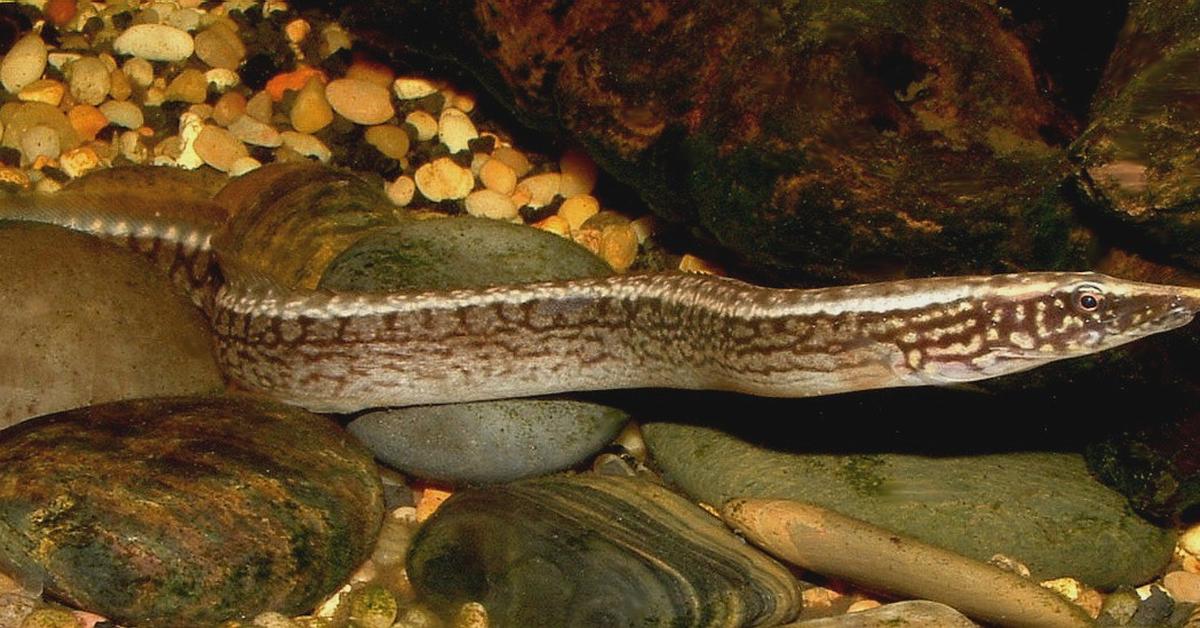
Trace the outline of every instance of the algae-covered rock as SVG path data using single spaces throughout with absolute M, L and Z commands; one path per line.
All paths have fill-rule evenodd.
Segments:
M 1195 93 L 1200 87 L 1200 41 L 1196 37 L 1196 20 L 1200 18 L 1200 3 L 1193 0 L 1172 1 L 1138 0 L 1131 2 L 1126 22 L 1093 102 L 1091 123 L 1072 147 L 1079 189 L 1106 218 L 1121 223 L 1128 239 L 1147 243 L 1145 248 L 1159 256 L 1170 255 L 1194 268 L 1200 268 L 1200 109 L 1195 105 Z
M 210 336 L 202 315 L 172 286 L 169 280 L 138 255 L 86 235 L 47 225 L 0 221 L 0 343 L 0 428 L 33 416 L 97 403 L 148 396 L 209 393 L 223 389 L 223 380 L 213 355 Z
M 409 576 L 423 599 L 445 610 L 471 600 L 483 603 L 493 626 L 727 626 L 775 625 L 793 618 L 800 607 L 800 593 L 790 573 L 772 559 L 748 547 L 714 517 L 664 487 L 636 478 L 583 475 L 554 477 L 457 492 L 426 522 L 414 539 L 408 558 Z
M 604 276 L 612 271 L 599 257 L 571 241 L 545 231 L 490 219 L 462 216 L 410 221 L 394 227 L 373 231 L 343 251 L 328 264 L 319 283 L 321 288 L 339 291 L 368 292 L 391 292 L 407 290 L 443 290 Z
M 1070 575 L 1099 588 L 1139 584 L 1155 576 L 1171 557 L 1174 534 L 1150 524 L 1131 513 L 1122 496 L 1090 477 L 1081 455 L 1061 453 L 1009 453 L 933 456 L 893 453 L 843 455 L 782 451 L 755 444 L 713 428 L 669 423 L 643 424 L 643 433 L 654 459 L 669 479 L 697 499 L 719 506 L 732 498 L 777 498 L 812 503 L 985 562 L 1000 553 L 1026 564 L 1038 580 Z
M 187 397 L 119 402 L 40 417 L 0 432 L 0 562 L 9 570 L 40 581 L 50 595 L 125 624 L 179 627 L 207 625 L 268 610 L 299 614 L 336 589 L 370 553 L 383 516 L 382 487 L 370 454 L 331 421 L 299 409 L 252 399 Z

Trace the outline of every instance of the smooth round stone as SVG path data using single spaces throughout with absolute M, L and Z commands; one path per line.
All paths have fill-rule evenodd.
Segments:
M 324 86 L 318 77 L 312 77 L 297 94 L 293 102 L 289 115 L 292 126 L 300 133 L 313 133 L 329 125 L 333 120 L 333 111 L 326 99 Z
M 197 137 L 194 146 L 196 153 L 205 163 L 222 172 L 228 172 L 235 161 L 250 154 L 242 143 L 231 131 L 212 125 L 205 125 Z
M 168 85 L 165 94 L 166 101 L 176 101 L 194 104 L 204 103 L 207 99 L 208 82 L 204 73 L 192 68 L 181 71 Z
M 296 614 L 311 609 L 320 599 L 336 590 L 369 554 L 380 527 L 384 510 L 380 478 L 370 455 L 329 420 L 290 406 L 246 398 L 182 397 L 119 402 L 40 417 L 0 433 L 0 548 L 22 574 L 40 576 L 48 593 L 81 608 L 97 612 L 125 625 L 200 626 L 270 610 Z
M 468 150 L 470 141 L 478 137 L 478 132 L 473 122 L 464 112 L 451 107 L 442 111 L 439 118 L 438 127 L 438 135 L 441 142 L 453 153 Z
M 322 289 L 358 292 L 394 292 L 406 290 L 439 290 L 605 276 L 612 272 L 603 261 L 579 245 L 549 233 L 520 225 L 480 218 L 461 216 L 411 221 L 373 233 L 357 241 L 330 262 L 318 284 Z
M 55 159 L 62 153 L 57 132 L 52 128 L 40 125 L 28 129 L 20 140 L 20 149 L 25 162 L 33 162 L 40 157 Z
M 465 200 L 465 206 L 469 215 L 500 220 L 507 220 L 515 218 L 519 215 L 518 210 L 510 197 L 489 189 L 482 189 L 470 193 Z
M 198 33 L 194 39 L 195 54 L 199 59 L 213 68 L 236 70 L 246 54 L 246 49 L 239 36 L 224 24 L 218 23 Z
M 36 33 L 30 33 L 15 42 L 0 62 L 0 85 L 11 94 L 17 93 L 27 85 L 41 78 L 46 66 L 48 52 L 44 43 Z
M 395 114 L 390 98 L 390 94 L 386 88 L 371 82 L 357 79 L 337 79 L 327 84 L 325 88 L 326 99 L 334 111 L 356 124 L 367 125 L 381 124 L 391 118 Z
M 0 428 L 34 416 L 87 405 L 128 398 L 213 392 L 223 388 L 223 381 L 211 351 L 209 332 L 201 314 L 172 286 L 169 279 L 136 254 L 82 234 L 50 226 L 0 221 L 0 267 L 7 269 L 0 277 L 0 322 Z
M 109 122 L 117 126 L 128 129 L 138 129 L 144 124 L 144 116 L 142 110 L 134 103 L 127 101 L 114 101 L 104 102 L 99 108 Z
M 1036 581 L 1071 576 L 1099 588 L 1139 584 L 1156 576 L 1172 555 L 1174 533 L 1152 525 L 1132 514 L 1123 496 L 1092 479 L 1081 456 L 1061 453 L 1020 453 L 934 457 L 885 453 L 865 455 L 798 454 L 768 449 L 710 427 L 668 423 L 643 424 L 643 435 L 653 457 L 667 478 L 696 499 L 718 506 L 734 498 L 777 498 L 811 503 L 912 537 L 923 542 L 986 562 L 999 552 L 1028 566 Z
M 181 61 L 191 56 L 194 50 L 194 41 L 191 35 L 184 31 L 167 25 L 146 23 L 134 25 L 127 29 L 113 41 L 113 49 L 119 54 L 125 54 L 151 61 L 165 61 L 170 62 Z
M 3 129 L 2 143 L 5 147 L 20 148 L 20 142 L 28 130 L 38 126 L 46 126 L 55 130 L 58 135 L 60 150 L 67 150 L 79 145 L 78 135 L 65 114 L 56 107 L 40 102 L 27 102 L 18 104 L 10 103 L 0 108 L 0 125 Z
M 403 159 L 408 153 L 410 146 L 410 139 L 407 133 L 400 127 L 393 125 L 381 125 L 368 128 L 364 134 L 364 139 L 387 157 L 394 159 Z
M 271 126 L 248 115 L 241 115 L 228 126 L 228 130 L 240 141 L 250 145 L 268 147 L 276 147 L 282 144 L 279 132 Z
M 565 399 L 538 399 L 407 407 L 365 414 L 349 424 L 348 429 L 371 449 L 379 460 L 411 475 L 455 483 L 494 483 L 547 474 L 574 466 L 612 440 L 628 418 L 625 413 L 605 405 Z
M 94 106 L 102 103 L 108 95 L 111 85 L 110 69 L 100 59 L 93 57 L 83 57 L 73 62 L 67 67 L 68 83 L 72 95 L 77 101 Z
M 448 200 L 462 199 L 468 195 L 474 186 L 475 180 L 471 171 L 458 165 L 448 157 L 441 157 L 421 166 L 414 172 L 414 178 L 418 190 L 430 201 L 437 202 Z
M 753 550 L 705 511 L 661 486 L 638 478 L 579 475 L 554 477 L 457 492 L 441 506 L 416 534 L 408 558 L 408 573 L 417 591 L 435 608 L 448 611 L 472 600 L 482 603 L 493 626 L 724 626 L 775 625 L 790 620 L 800 609 L 800 595 L 793 577 L 785 568 L 763 554 Z
M 481 167 L 479 173 L 480 180 L 487 189 L 509 196 L 514 192 L 516 185 L 516 175 L 512 168 L 502 161 L 495 158 L 489 158 Z

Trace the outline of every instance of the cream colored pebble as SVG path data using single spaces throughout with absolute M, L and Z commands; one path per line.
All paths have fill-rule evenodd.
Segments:
M 127 29 L 113 41 L 113 49 L 120 54 L 126 54 L 152 61 L 181 61 L 191 56 L 194 50 L 194 40 L 186 31 L 162 24 L 136 24 Z
M 599 201 L 591 195 L 581 195 L 569 198 L 563 202 L 558 211 L 559 215 L 566 219 L 572 230 L 577 230 L 581 228 L 584 222 L 599 212 Z
M 63 153 L 59 159 L 60 168 L 71 178 L 76 178 L 103 165 L 100 157 L 91 146 L 81 146 Z
M 550 204 L 559 193 L 561 174 L 553 172 L 529 176 L 517 183 L 517 190 L 525 190 L 530 195 L 526 205 L 535 209 Z
M 1166 574 L 1163 578 L 1163 586 L 1175 601 L 1195 604 L 1200 602 L 1200 575 L 1183 571 L 1173 571 Z
M 468 169 L 459 166 L 447 157 L 442 157 L 421 166 L 414 174 L 414 179 L 418 190 L 428 199 L 435 202 L 465 198 L 470 192 L 474 185 L 474 178 Z
M 413 126 L 417 133 L 417 139 L 420 141 L 428 141 L 436 137 L 438 129 L 438 121 L 430 113 L 420 110 L 415 110 L 406 115 L 405 122 Z
M 846 612 L 848 613 L 853 613 L 860 612 L 880 607 L 882 604 L 876 600 L 870 599 L 862 599 L 854 602 L 848 606 Z
M 559 215 L 555 214 L 533 224 L 532 226 L 542 230 L 550 232 L 563 237 L 570 237 L 571 232 L 570 227 L 567 221 Z
M 121 66 L 121 70 L 129 79 L 133 84 L 143 88 L 149 87 L 154 80 L 154 70 L 152 64 L 145 59 L 135 57 L 127 61 Z
M 247 102 L 246 107 L 246 113 L 261 122 L 270 124 L 273 114 L 273 104 L 270 95 L 265 91 L 259 91 L 252 96 Z
M 8 93 L 16 93 L 29 84 L 42 77 L 48 58 L 48 52 L 45 44 L 37 33 L 29 33 L 17 40 L 9 49 L 0 61 L 0 84 Z
M 502 146 L 493 150 L 492 157 L 508 165 L 514 172 L 518 178 L 523 177 L 532 169 L 532 165 L 524 154 L 509 146 Z
M 381 125 L 368 128 L 364 135 L 364 139 L 384 155 L 393 159 L 403 159 L 408 153 L 410 146 L 410 140 L 407 132 L 400 127 L 393 125 Z
M 502 220 L 512 219 L 519 215 L 518 209 L 508 196 L 489 189 L 483 189 L 472 192 L 466 197 L 465 204 L 466 210 L 470 215 Z
M 482 184 L 487 188 L 506 195 L 511 195 L 516 187 L 517 177 L 512 168 L 499 159 L 491 158 L 483 163 L 479 171 L 479 177 Z
M 441 142 L 453 153 L 468 150 L 470 141 L 478 137 L 478 132 L 474 124 L 466 114 L 456 108 L 446 108 L 441 112 L 438 123 L 438 135 Z
M 398 77 L 393 81 L 392 88 L 398 99 L 403 100 L 412 100 L 419 99 L 437 92 L 438 88 L 433 82 L 421 77 Z
M 326 99 L 333 110 L 352 122 L 362 125 L 371 125 L 380 124 L 393 117 L 394 113 L 388 90 L 374 83 L 358 79 L 338 79 L 329 82 L 325 87 Z
M 241 176 L 262 167 L 263 164 L 253 157 L 245 156 L 237 159 L 232 163 L 228 172 L 229 176 L 234 177 Z
M 318 138 L 312 135 L 293 131 L 285 131 L 280 134 L 283 144 L 297 153 L 309 157 L 314 157 L 323 163 L 327 163 L 332 157 L 330 149 Z
M 412 177 L 405 175 L 401 175 L 386 186 L 385 191 L 388 197 L 395 205 L 403 207 L 408 205 L 413 199 L 416 189 L 415 182 Z

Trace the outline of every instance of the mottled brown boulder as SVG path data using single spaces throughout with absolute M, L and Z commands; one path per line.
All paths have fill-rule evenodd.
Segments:
M 615 3 L 595 0 L 561 3 L 548 0 L 409 0 L 378 5 L 369 17 L 388 28 L 392 40 L 461 61 L 524 120 L 545 127 L 559 126 L 581 142 L 612 175 L 633 185 L 658 213 L 693 224 L 745 259 L 763 268 L 837 280 L 1053 266 L 1080 262 L 1068 212 L 1053 190 L 1066 168 L 1058 138 L 1073 137 L 1072 123 L 1044 97 L 1024 44 L 1003 26 L 998 9 L 983 1 L 890 3 L 793 2 L 729 3 L 720 1 Z
M 1195 94 L 1200 88 L 1200 41 L 1196 37 L 1196 20 L 1200 18 L 1200 2 L 1181 0 L 1163 2 L 1138 0 L 1131 4 L 1129 15 L 1093 102 L 1091 124 L 1071 149 L 1077 165 L 1076 178 L 1080 190 L 1106 218 L 1122 224 L 1122 231 L 1138 239 L 1142 248 L 1175 258 L 1194 268 L 1200 268 L 1200 110 Z

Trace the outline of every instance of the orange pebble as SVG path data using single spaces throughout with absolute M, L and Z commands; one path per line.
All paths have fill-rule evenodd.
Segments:
M 429 518 L 443 502 L 451 496 L 451 492 L 437 488 L 431 487 L 426 487 L 421 492 L 419 499 L 417 500 L 415 517 L 418 522 L 422 522 Z
M 110 124 L 107 118 L 96 106 L 80 104 L 69 109 L 67 116 L 70 123 L 78 135 L 81 141 L 87 142 L 95 138 L 98 132 Z
M 326 78 L 321 70 L 308 66 L 300 66 L 295 71 L 276 75 L 267 82 L 265 89 L 275 103 L 281 101 L 286 90 L 301 90 L 310 78 L 316 76 L 324 83 Z
M 71 21 L 75 16 L 77 12 L 77 5 L 76 0 L 49 0 L 44 7 L 44 12 L 47 18 L 55 25 L 60 27 Z

